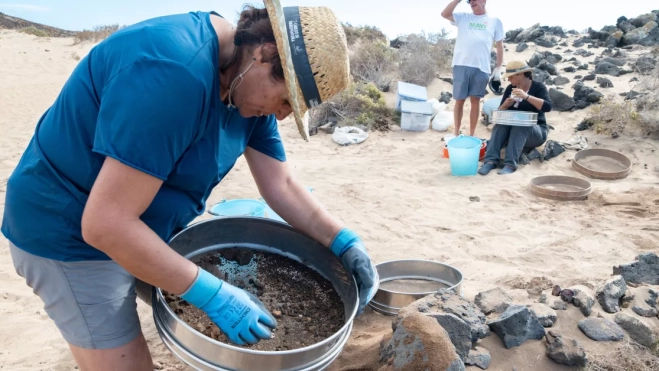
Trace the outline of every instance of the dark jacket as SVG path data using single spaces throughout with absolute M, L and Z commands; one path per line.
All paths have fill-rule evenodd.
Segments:
M 528 95 L 545 100 L 540 110 L 537 110 L 532 104 L 527 101 L 523 101 L 519 103 L 519 107 L 515 108 L 513 105 L 506 110 L 529 111 L 538 113 L 538 123 L 543 129 L 547 130 L 547 125 L 545 116 L 545 112 L 550 112 L 552 108 L 552 104 L 546 87 L 542 82 L 532 81 L 532 84 L 528 92 Z M 500 103 L 501 106 L 507 99 L 511 97 L 513 87 L 510 83 L 505 90 Z

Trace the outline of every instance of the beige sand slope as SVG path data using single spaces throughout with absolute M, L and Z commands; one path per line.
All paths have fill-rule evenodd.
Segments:
M 339 147 L 325 133 L 313 137 L 310 143 L 302 142 L 292 122 L 284 121 L 282 129 L 292 171 L 302 183 L 315 188 L 314 194 L 327 208 L 360 234 L 376 262 L 405 258 L 434 259 L 458 267 L 465 275 L 464 294 L 472 299 L 477 292 L 499 285 L 516 291 L 519 300 L 528 300 L 526 290 L 534 277 L 542 277 L 563 287 L 573 284 L 595 284 L 611 275 L 613 265 L 632 261 L 639 252 L 656 251 L 659 244 L 659 159 L 657 142 L 625 138 L 611 139 L 585 132 L 592 146 L 623 151 L 634 161 L 634 168 L 629 178 L 618 181 L 593 181 L 594 195 L 586 202 L 564 203 L 537 199 L 526 190 L 529 180 L 537 175 L 559 174 L 576 175 L 568 161 L 575 153 L 570 151 L 545 163 L 534 162 L 512 175 L 462 178 L 451 177 L 448 161 L 440 156 L 443 133 L 372 133 L 367 141 L 357 146 Z M 84 56 L 92 45 L 72 45 L 72 39 L 42 39 L 9 31 L 0 31 L 0 206 L 4 205 L 6 181 L 32 134 L 37 120 L 54 99 L 77 62 L 73 55 Z M 5 239 L 0 241 L 0 364 L 9 370 L 71 370 L 75 365 L 55 327 L 45 314 L 40 301 L 14 272 Z M 390 319 L 369 311 L 357 321 L 348 346 L 332 369 L 370 369 L 366 366 L 377 354 L 377 346 L 383 333 L 390 330 Z M 542 357 L 530 356 L 537 345 L 497 352 L 498 339 L 491 336 L 486 344 L 494 354 L 491 369 L 560 369 Z M 240 159 L 235 169 L 213 193 L 210 202 L 233 198 L 259 196 L 244 160 Z M 146 334 L 156 360 L 166 369 L 183 369 L 182 365 L 167 352 L 154 329 L 149 308 L 140 303 L 139 309 Z M 586 112 L 553 113 L 547 117 L 556 130 L 551 132 L 550 139 L 567 141 Z M 611 93 L 628 92 L 630 75 L 613 79 Z M 430 88 L 431 97 L 450 90 L 450 85 L 438 80 Z M 517 57 L 511 48 L 504 59 L 529 58 L 535 46 Z M 633 206 L 606 206 L 611 200 L 634 201 Z M 477 136 L 489 137 L 488 129 L 479 124 Z M 470 196 L 478 196 L 481 202 L 470 202 Z

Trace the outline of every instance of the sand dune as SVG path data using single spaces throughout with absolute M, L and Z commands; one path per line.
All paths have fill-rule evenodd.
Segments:
M 529 300 L 526 291 L 535 276 L 565 287 L 574 284 L 593 285 L 611 276 L 613 265 L 632 261 L 639 252 L 658 251 L 659 233 L 656 228 L 659 221 L 659 142 L 624 137 L 613 139 L 585 132 L 591 146 L 622 151 L 633 159 L 634 169 L 627 179 L 616 181 L 591 180 L 595 191 L 587 201 L 566 203 L 539 199 L 529 193 L 527 184 L 534 176 L 554 174 L 578 175 L 569 162 L 575 152 L 569 151 L 544 163 L 535 161 L 512 175 L 459 178 L 451 176 L 448 160 L 441 158 L 442 133 L 430 131 L 421 133 L 400 132 L 374 133 L 362 145 L 339 147 L 325 133 L 314 136 L 309 144 L 301 140 L 293 123 L 288 119 L 280 124 L 292 171 L 302 183 L 315 189 L 314 195 L 333 213 L 362 236 L 375 262 L 406 258 L 431 259 L 448 263 L 460 269 L 465 276 L 464 295 L 472 299 L 477 292 L 498 285 L 513 290 L 521 300 Z M 37 121 L 56 96 L 79 58 L 89 51 L 91 44 L 72 45 L 72 38 L 45 39 L 9 31 L 0 31 L 0 181 L 0 207 L 4 206 L 6 182 L 31 136 Z M 45 313 L 41 302 L 14 272 L 6 240 L 0 241 L 0 350 L 0 364 L 9 370 L 72 370 L 75 365 L 66 345 Z M 390 319 L 368 311 L 356 323 L 350 342 L 332 369 L 367 369 L 383 333 L 390 330 Z M 212 195 L 210 204 L 225 198 L 260 197 L 243 158 Z M 152 322 L 150 308 L 140 302 L 139 308 L 144 329 L 156 360 L 166 370 L 185 368 L 163 347 Z M 520 370 L 561 369 L 545 360 L 526 359 L 528 349 L 522 347 L 507 353 L 493 354 L 492 370 L 513 364 Z M 566 140 L 574 135 L 574 128 L 586 114 L 586 110 L 569 113 L 551 112 L 547 121 L 557 129 L 550 132 L 549 139 Z M 616 87 L 599 91 L 616 95 L 630 90 L 630 75 L 610 78 Z M 433 98 L 442 91 L 451 91 L 451 85 L 437 79 L 428 89 Z M 504 60 L 529 59 L 536 46 L 518 55 L 511 46 Z M 489 137 L 489 130 L 480 124 L 476 136 Z M 479 196 L 480 202 L 469 201 L 471 196 Z M 571 95 L 570 83 L 564 88 Z M 562 73 L 572 80 L 574 74 Z

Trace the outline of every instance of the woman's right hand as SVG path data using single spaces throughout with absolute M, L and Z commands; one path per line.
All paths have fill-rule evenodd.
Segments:
M 271 330 L 275 329 L 277 325 L 275 318 L 268 311 L 257 297 L 246 291 L 222 281 L 204 269 L 199 268 L 198 276 L 187 291 L 180 297 L 207 313 L 209 317 L 231 341 L 239 345 L 255 344 L 264 339 L 272 338 Z
M 510 107 L 516 102 L 514 98 L 507 98 L 504 102 L 503 106 L 504 108 L 508 108 Z

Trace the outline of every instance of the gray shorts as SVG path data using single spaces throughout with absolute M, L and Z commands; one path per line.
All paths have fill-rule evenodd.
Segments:
M 111 349 L 127 344 L 136 338 L 141 331 L 137 308 L 135 286 L 135 278 L 114 261 L 97 261 L 63 262 L 39 257 L 28 253 L 16 247 L 10 242 L 10 251 L 16 272 L 25 279 L 27 284 L 44 303 L 44 308 L 48 315 L 55 323 L 64 338 L 68 343 L 84 349 Z
M 453 98 L 456 100 L 463 100 L 469 97 L 475 97 L 482 98 L 487 94 L 486 89 L 489 79 L 489 75 L 477 68 L 473 67 L 457 65 L 453 67 Z

